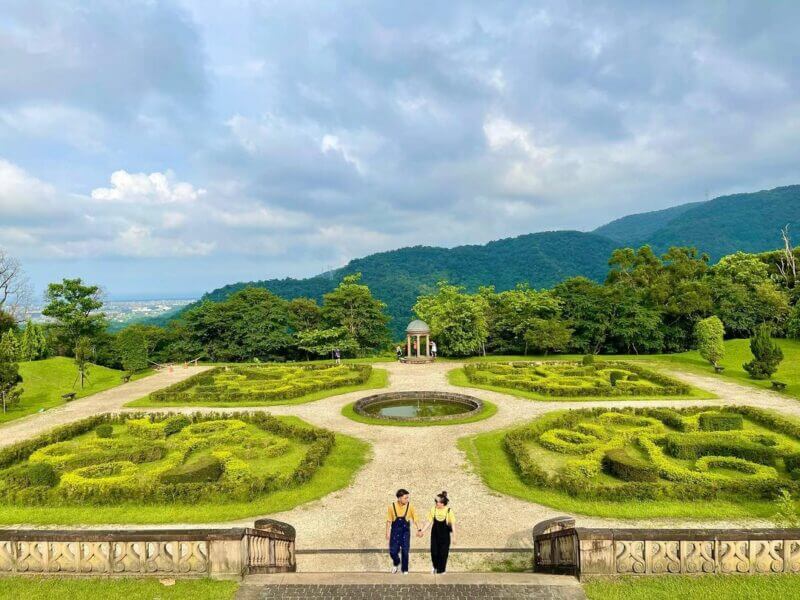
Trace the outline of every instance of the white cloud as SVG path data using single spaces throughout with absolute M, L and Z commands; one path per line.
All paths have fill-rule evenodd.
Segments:
M 174 174 L 170 171 L 162 173 L 156 172 L 148 175 L 143 173 L 129 173 L 124 170 L 118 170 L 112 174 L 111 179 L 112 188 L 97 188 L 91 191 L 92 199 L 105 202 L 134 203 L 152 205 L 161 205 L 179 203 L 193 203 L 206 193 L 205 189 L 197 188 L 188 182 L 174 182 Z
M 0 159 L 0 218 L 8 220 L 30 220 L 50 216 L 55 216 L 63 211 L 57 204 L 55 189 L 53 186 L 30 175 L 22 168 L 4 159 Z
M 79 149 L 96 152 L 104 149 L 103 138 L 106 128 L 104 120 L 94 113 L 77 108 L 58 104 L 31 104 L 12 109 L 0 110 L 0 123 L 18 134 L 28 137 L 43 138 L 49 141 L 61 141 Z

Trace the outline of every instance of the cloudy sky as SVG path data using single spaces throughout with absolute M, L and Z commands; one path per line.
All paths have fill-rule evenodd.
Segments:
M 551 229 L 590 229 L 619 216 L 724 194 L 800 182 L 800 3 L 792 2 L 578 2 L 443 2 L 429 1 L 379 2 L 83 0 L 0 0 L 0 245 L 21 259 L 37 288 L 65 276 L 81 276 L 104 286 L 110 297 L 185 297 L 234 281 L 315 274 L 371 252 L 418 244 L 450 246 Z

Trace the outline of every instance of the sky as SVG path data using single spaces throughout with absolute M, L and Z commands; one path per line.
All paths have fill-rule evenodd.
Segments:
M 0 0 L 0 247 L 20 259 L 39 294 L 49 281 L 78 276 L 103 287 L 110 298 L 191 297 L 234 281 L 313 275 L 372 252 L 419 244 L 453 246 L 554 229 L 590 230 L 617 217 L 726 194 L 800 183 L 800 2 L 769 2 L 422 1 L 380 2 L 82 0 Z

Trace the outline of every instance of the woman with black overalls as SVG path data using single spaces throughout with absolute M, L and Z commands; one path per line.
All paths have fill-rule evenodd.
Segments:
M 389 543 L 389 551 L 393 564 L 391 573 L 397 573 L 399 566 L 403 574 L 408 574 L 409 564 L 409 556 L 411 533 L 411 521 L 417 528 L 418 535 L 421 531 L 414 507 L 410 505 L 409 492 L 403 488 L 396 492 L 397 501 L 392 503 L 388 509 L 386 531 L 386 536 Z
M 445 574 L 447 565 L 455 520 L 453 512 L 448 506 L 449 502 L 447 492 L 443 491 L 435 498 L 435 506 L 431 510 L 429 516 L 429 522 L 422 531 L 431 528 L 431 539 L 430 543 L 432 566 L 432 573 Z

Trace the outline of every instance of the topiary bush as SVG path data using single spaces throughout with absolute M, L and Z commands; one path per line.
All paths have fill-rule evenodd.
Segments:
M 709 412 L 698 415 L 698 421 L 699 429 L 703 431 L 724 431 L 739 430 L 743 429 L 743 425 L 744 421 L 742 415 L 735 413 L 729 413 Z
M 27 477 L 29 485 L 34 486 L 55 487 L 59 482 L 60 477 L 53 467 L 45 463 L 33 463 L 28 465 L 27 472 Z
M 609 474 L 625 481 L 646 482 L 656 482 L 659 478 L 658 470 L 651 464 L 643 460 L 630 456 L 624 448 L 615 448 L 605 452 L 602 463 L 604 471 Z
M 664 450 L 671 456 L 681 459 L 696 459 L 706 456 L 731 456 L 766 465 L 773 465 L 777 456 L 774 448 L 743 438 L 733 432 L 693 432 L 681 434 L 668 434 L 665 438 Z
M 204 455 L 175 467 L 161 474 L 159 478 L 162 483 L 169 485 L 174 485 L 188 483 L 213 482 L 219 480 L 223 472 L 223 466 L 221 461 L 216 457 L 212 455 Z
M 99 438 L 111 438 L 113 433 L 113 425 L 105 423 L 98 426 L 95 430 L 96 436 Z
M 783 353 L 781 349 L 771 336 L 771 328 L 766 324 L 762 324 L 756 331 L 750 341 L 750 348 L 754 358 L 749 362 L 744 364 L 743 367 L 750 375 L 753 379 L 767 379 L 775 373 L 780 363 L 783 359 Z
M 595 356 L 592 354 L 587 354 L 583 356 L 581 361 L 582 365 L 587 366 L 593 365 L 595 361 Z

